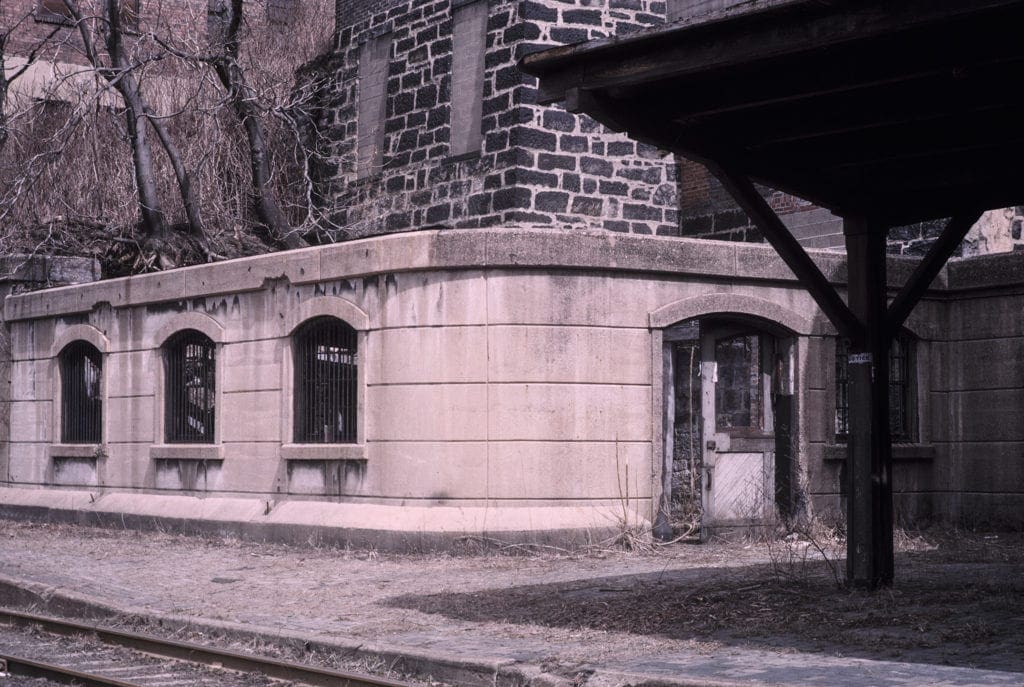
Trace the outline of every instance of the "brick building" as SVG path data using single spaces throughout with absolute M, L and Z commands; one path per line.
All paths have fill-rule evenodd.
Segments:
M 335 97 L 330 106 L 337 144 L 332 152 L 326 196 L 340 209 L 335 220 L 349 237 L 440 226 L 459 228 L 509 226 L 590 229 L 665 235 L 678 234 L 674 165 L 655 150 L 604 130 L 588 118 L 536 105 L 533 81 L 517 69 L 515 62 L 527 52 L 554 45 L 624 33 L 664 22 L 665 3 L 660 0 L 610 0 L 606 2 L 418 1 L 338 0 L 339 46 Z

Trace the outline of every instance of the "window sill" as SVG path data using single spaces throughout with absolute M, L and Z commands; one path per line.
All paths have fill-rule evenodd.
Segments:
M 924 444 L 900 443 L 892 445 L 892 452 L 893 460 L 902 462 L 917 461 L 931 462 L 936 458 L 936 450 L 933 444 Z M 847 445 L 842 444 L 825 445 L 824 460 L 835 462 L 845 461 L 847 457 Z
M 287 460 L 311 460 L 315 461 L 330 460 L 365 460 L 365 445 L 361 444 L 283 444 L 280 448 L 280 458 Z
M 472 150 L 467 152 L 451 155 L 450 155 L 443 160 L 442 164 L 454 164 L 476 160 L 480 159 L 482 156 L 480 150 Z
M 47 447 L 47 457 L 51 459 L 55 457 L 66 458 L 99 458 L 104 456 L 103 446 L 100 444 L 52 444 Z
M 214 444 L 199 445 L 195 444 L 159 444 L 150 446 L 149 453 L 151 459 L 205 460 L 223 460 L 223 446 Z

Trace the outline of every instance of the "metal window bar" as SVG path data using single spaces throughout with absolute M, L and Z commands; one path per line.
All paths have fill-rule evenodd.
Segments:
M 890 432 L 892 441 L 906 441 L 910 439 L 911 433 L 910 421 L 912 416 L 910 373 L 912 365 L 910 358 L 910 339 L 902 334 L 894 338 L 889 353 L 889 394 Z M 845 337 L 836 340 L 836 407 L 835 430 L 838 439 L 846 441 L 849 430 L 849 410 L 848 371 L 849 341 Z
M 214 443 L 215 399 L 215 344 L 207 337 L 199 332 L 189 331 L 179 335 L 168 344 L 166 352 L 166 439 L 168 443 Z
M 907 441 L 910 436 L 910 427 L 909 423 L 910 415 L 909 342 L 906 336 L 899 335 L 893 341 L 890 349 L 889 360 L 889 398 L 890 430 L 892 441 Z
M 294 439 L 296 443 L 352 443 L 356 441 L 357 403 L 357 340 L 355 330 L 343 321 L 330 317 L 321 317 L 308 321 L 295 336 L 295 378 Z
M 69 345 L 60 355 L 61 393 L 61 438 L 64 443 L 102 443 L 102 397 L 101 393 L 102 357 L 97 349 L 83 340 Z
M 836 339 L 835 371 L 836 375 L 836 405 L 835 432 L 837 437 L 845 440 L 849 432 L 849 377 L 848 372 L 849 340 L 844 337 Z

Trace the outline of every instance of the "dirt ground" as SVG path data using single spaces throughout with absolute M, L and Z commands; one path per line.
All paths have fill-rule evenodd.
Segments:
M 558 660 L 583 662 L 612 657 L 652 655 L 679 650 L 713 653 L 725 648 L 765 650 L 784 654 L 796 652 L 1024 672 L 1024 534 L 932 531 L 897 538 L 896 585 L 878 592 L 849 590 L 836 583 L 843 569 L 841 542 L 794 539 L 768 542 L 679 544 L 637 552 L 603 549 L 580 553 L 514 548 L 481 550 L 475 543 L 464 554 L 399 555 L 192 538 L 172 535 L 0 521 L 0 573 L 92 593 L 137 607 L 308 632 L 312 635 L 404 641 L 431 633 L 509 643 L 517 640 L 558 647 Z

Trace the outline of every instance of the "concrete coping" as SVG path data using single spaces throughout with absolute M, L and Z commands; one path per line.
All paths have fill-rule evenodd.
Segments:
M 253 291 L 280 280 L 300 284 L 364 277 L 399 272 L 495 268 L 522 269 L 555 269 L 665 274 L 702 277 L 741 283 L 793 283 L 797 279 L 769 245 L 605 232 L 508 228 L 428 230 L 378 236 L 345 242 L 91 283 L 8 296 L 5 302 L 5 320 L 16 321 L 88 312 L 104 305 L 117 308 Z M 826 251 L 808 251 L 825 276 L 834 284 L 846 283 L 845 255 Z M 917 262 L 913 259 L 893 257 L 887 261 L 891 287 L 902 286 Z M 358 329 L 363 318 L 350 308 L 345 319 Z M 936 279 L 932 289 L 946 288 L 944 272 Z
M 47 445 L 46 450 L 47 459 L 52 459 L 56 457 L 61 458 L 99 458 L 103 453 L 103 446 L 100 444 L 72 444 L 56 443 Z

